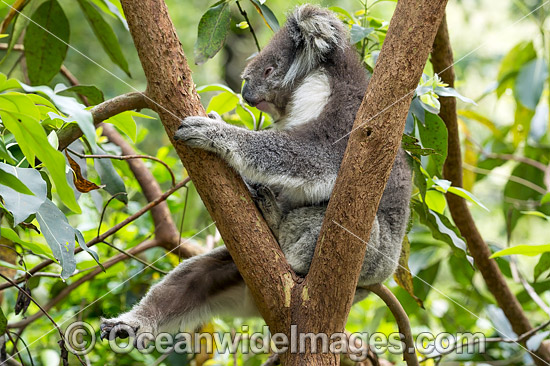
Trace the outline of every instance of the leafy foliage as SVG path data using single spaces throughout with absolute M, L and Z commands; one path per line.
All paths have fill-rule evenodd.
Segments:
M 0 8 L 6 45 L 0 56 L 0 152 L 1 242 L 9 256 L 0 248 L 0 272 L 16 279 L 45 305 L 61 294 L 61 301 L 52 305 L 48 313 L 60 324 L 81 317 L 97 328 L 100 316 L 131 307 L 159 277 L 179 263 L 179 258 L 157 247 L 112 265 L 111 260 L 154 234 L 155 225 L 149 213 L 127 224 L 104 242 L 91 241 L 148 204 L 127 162 L 79 157 L 87 155 L 121 155 L 120 147 L 107 140 L 93 120 L 89 107 L 127 91 L 127 85 L 113 83 L 113 76 L 100 76 L 96 67 L 69 50 L 67 42 L 93 59 L 127 77 L 139 65 L 130 44 L 126 21 L 118 0 L 78 0 L 78 7 L 56 0 L 10 1 L 11 7 Z M 550 213 L 550 194 L 546 176 L 550 162 L 549 101 L 549 34 L 544 22 L 545 5 L 528 18 L 544 35 L 545 43 L 531 33 L 493 54 L 467 56 L 480 71 L 464 62 L 457 62 L 458 89 L 467 91 L 468 99 L 441 82 L 429 64 L 413 96 L 402 145 L 412 158 L 415 186 L 412 203 L 412 220 L 396 282 L 388 283 L 407 311 L 416 334 L 427 328 L 446 332 L 479 331 L 490 337 L 511 326 L 475 275 L 479 269 L 471 260 L 464 238 L 455 227 L 445 200 L 451 194 L 469 200 L 474 218 L 491 247 L 498 266 L 511 283 L 519 274 L 544 301 L 548 301 L 550 254 L 546 237 Z M 270 128 L 272 118 L 245 103 L 236 86 L 228 87 L 221 76 L 236 73 L 228 61 L 237 54 L 253 55 L 254 50 L 239 43 L 253 29 L 262 43 L 276 31 L 287 3 L 273 0 L 222 0 L 210 5 L 174 3 L 170 10 L 183 39 L 185 53 L 189 55 L 196 34 L 195 63 L 208 63 L 195 70 L 207 111 L 218 111 L 228 123 L 255 130 Z M 345 5 L 330 7 L 350 28 L 350 36 L 368 72 L 372 72 L 385 38 L 394 2 L 377 0 L 352 10 Z M 160 123 L 138 112 L 124 112 L 105 121 L 121 132 L 138 153 L 150 154 L 173 168 L 179 161 L 159 128 Z M 166 202 L 184 237 L 204 245 L 221 242 L 213 229 L 193 238 L 210 220 L 193 186 L 173 194 Z M 460 130 L 463 141 L 464 188 L 442 178 L 442 167 L 447 155 L 447 130 L 438 115 L 441 97 L 455 97 L 459 103 Z M 52 326 L 43 316 L 24 329 L 22 337 L 29 346 L 29 352 L 20 352 L 25 364 L 42 365 L 60 363 L 59 335 L 47 334 Z M 348 330 L 391 333 L 397 330 L 392 315 L 376 297 L 371 296 L 351 309 Z M 487 354 L 448 355 L 461 363 L 504 362 L 510 365 L 524 365 L 525 350 L 514 344 L 497 344 Z M 162 355 L 133 352 L 117 356 L 104 344 L 98 343 L 89 355 L 92 364 L 154 364 Z M 0 318 L 0 334 L 5 334 L 7 324 L 24 320 L 15 312 L 28 306 L 27 316 L 40 310 L 14 289 L 4 290 Z M 196 364 L 234 364 L 229 354 L 172 355 L 158 362 L 165 365 L 188 364 L 193 357 Z M 530 295 L 518 285 L 512 287 L 531 321 L 537 325 L 547 317 Z M 85 135 L 69 146 L 71 159 L 57 149 L 64 133 L 76 124 Z M 171 176 L 166 167 L 148 160 L 145 165 L 163 189 L 171 185 Z M 203 329 L 210 333 L 240 329 L 241 319 L 215 320 Z M 88 85 L 66 85 L 61 72 L 63 64 Z M 236 364 L 259 365 L 266 357 L 239 353 Z M 533 350 L 550 335 L 546 330 L 531 338 L 527 346 Z M 54 263 L 30 277 L 25 274 L 48 259 Z M 261 329 L 261 320 L 249 320 L 250 332 Z M 187 177 L 184 169 L 173 169 L 177 180 Z M 138 72 L 131 85 L 146 85 Z M 382 355 L 398 363 L 399 355 Z M 246 21 L 240 8 L 251 10 Z M 471 50 L 459 50 L 456 57 L 464 55 Z M 136 124 L 134 117 L 149 118 Z M 493 81 L 484 93 L 477 92 Z M 91 272 L 91 280 L 81 280 Z M 154 263 L 155 269 L 141 262 Z

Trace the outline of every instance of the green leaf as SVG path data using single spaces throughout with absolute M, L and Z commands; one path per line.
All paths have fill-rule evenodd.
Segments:
M 75 230 L 69 223 L 65 215 L 55 205 L 52 201 L 46 199 L 36 214 L 36 218 L 40 226 L 41 231 L 52 251 L 54 256 L 59 262 L 62 268 L 61 277 L 66 280 L 76 269 L 76 261 L 74 257 L 75 241 Z
M 509 255 L 518 255 L 535 256 L 543 253 L 550 252 L 550 244 L 540 245 L 528 245 L 522 244 L 524 245 L 519 245 L 507 248 L 499 251 L 490 256 L 490 258 L 494 258 Z
M 208 84 L 197 88 L 197 93 L 209 92 L 214 91 L 220 91 L 224 92 L 225 91 L 234 94 L 236 97 L 237 95 L 232 89 L 225 85 L 221 84 Z
M 448 190 L 449 193 L 452 193 L 465 199 L 475 204 L 489 212 L 490 210 L 476 197 L 471 193 L 464 189 L 459 187 L 449 187 Z
M 135 143 L 137 136 L 137 126 L 135 121 L 132 116 L 135 112 L 131 111 L 127 111 L 116 115 L 104 121 L 104 122 L 113 124 L 115 126 L 121 131 L 125 134 Z
M 201 18 L 198 27 L 198 31 L 197 40 L 194 47 L 195 63 L 198 65 L 204 63 L 208 59 L 214 57 L 222 47 L 225 41 L 227 35 L 230 30 L 231 14 L 228 2 L 223 2 L 210 8 Z
M 550 203 L 550 192 L 546 193 L 542 198 L 541 201 L 541 205 L 543 204 Z
M 542 274 L 550 269 L 550 252 L 547 252 L 542 254 L 537 264 L 534 269 L 534 280 L 537 281 L 537 280 Z
M 0 309 L 0 334 L 5 334 L 7 329 L 7 325 L 8 321 L 1 308 Z
M 105 271 L 105 269 L 101 263 L 99 262 L 99 258 L 97 253 L 93 250 L 88 247 L 84 238 L 81 232 L 80 231 L 75 229 L 75 233 L 79 244 L 81 248 L 91 255 L 92 257 L 101 268 Z
M 436 190 L 431 189 L 426 192 L 425 200 L 426 204 L 430 210 L 432 210 L 440 214 L 443 214 L 446 207 L 446 202 L 444 194 Z
M 7 79 L 7 75 L 0 73 L 0 92 L 11 89 L 20 89 L 21 87 L 20 83 L 15 79 Z
M 516 78 L 514 93 L 515 98 L 521 102 L 526 107 L 532 110 L 535 110 L 543 91 L 544 84 L 548 75 L 548 71 L 546 63 L 543 58 L 536 58 L 522 66 Z
M 94 159 L 94 165 L 101 179 L 101 183 L 105 185 L 105 190 L 112 195 L 117 195 L 116 199 L 126 204 L 128 203 L 128 199 L 126 194 L 118 194 L 121 193 L 126 193 L 126 189 L 123 181 L 119 174 L 116 171 L 110 159 Z M 98 147 L 97 150 L 94 150 L 94 154 L 107 154 L 105 151 Z
M 0 197 L 2 195 L 4 207 L 12 214 L 16 225 L 22 222 L 30 215 L 35 213 L 46 199 L 47 191 L 47 185 L 37 170 L 30 168 L 19 168 L 4 163 L 0 163 L 0 170 L 6 174 L 9 174 L 21 181 L 32 194 L 24 194 L 15 190 L 7 185 L 0 184 Z
M 3 109 L 0 102 L 0 114 L 5 125 L 14 135 L 17 141 L 29 160 L 28 154 L 33 158 L 28 162 L 33 165 L 35 155 L 48 169 L 55 184 L 58 193 L 64 204 L 74 212 L 79 213 L 81 212 L 73 191 L 66 179 L 65 170 L 66 166 L 64 156 L 50 145 L 45 132 L 38 120 L 28 115 Z M 0 99 L 16 102 L 22 100 L 19 96 L 15 95 L 2 94 Z M 40 112 L 36 110 L 40 117 Z M 35 109 L 36 107 L 32 104 Z
M 447 135 L 448 137 L 447 129 L 442 119 L 437 115 L 430 113 L 426 113 L 425 118 L 425 124 L 418 123 L 418 128 L 421 141 L 423 146 L 434 149 L 437 153 L 430 156 L 430 160 L 434 162 L 436 170 L 435 174 L 431 174 L 441 176 L 442 168 L 447 156 Z
M 539 217 L 544 219 L 550 221 L 550 216 L 548 216 L 543 213 L 539 211 L 521 211 L 522 214 L 524 214 Z
M 28 77 L 33 85 L 37 85 L 48 84 L 59 71 L 67 53 L 70 32 L 68 20 L 63 10 L 56 0 L 49 0 L 40 6 L 34 13 L 31 18 L 31 23 L 27 26 L 24 39 L 25 56 L 28 70 Z
M 88 100 L 91 105 L 96 105 L 102 103 L 104 100 L 104 96 L 102 91 L 96 87 L 92 85 L 79 85 L 73 86 L 68 88 L 56 91 L 57 94 L 68 95 L 66 94 L 73 92 L 85 96 Z
M 236 108 L 239 102 L 239 98 L 233 93 L 227 92 L 223 92 L 211 98 L 207 108 L 207 112 L 215 111 L 222 116 L 223 114 L 231 111 Z
M 511 88 L 514 84 L 514 81 L 521 67 L 528 62 L 536 58 L 536 53 L 532 42 L 523 41 L 516 45 L 504 58 L 501 63 L 497 78 L 498 83 L 497 92 L 497 96 L 500 97 L 505 92 L 507 88 Z
M 87 0 L 77 0 L 88 21 L 91 26 L 94 33 L 105 51 L 111 60 L 117 65 L 130 77 L 131 77 L 127 61 L 123 53 L 115 33 L 110 25 L 103 18 L 99 11 Z
M 277 32 L 280 28 L 279 23 L 276 17 L 272 11 L 263 3 L 266 1 L 262 2 L 257 0 L 251 0 L 251 1 L 260 15 L 261 15 L 264 20 L 266 24 L 273 32 Z
M 463 96 L 459 93 L 454 88 L 441 86 L 436 86 L 435 88 L 434 86 L 434 91 L 437 95 L 445 97 L 455 97 L 462 101 L 463 102 L 475 105 L 478 105 L 471 99 Z
M 0 140 L 0 159 L 4 159 L 7 162 L 14 165 L 16 164 L 16 162 L 13 156 L 9 150 L 7 148 L 3 140 L 1 138 Z
M 424 148 L 418 139 L 412 136 L 403 133 L 402 141 L 401 145 L 403 149 L 412 153 L 412 154 L 424 156 L 436 154 L 436 150 L 428 148 Z
M 353 24 L 350 31 L 350 40 L 352 44 L 353 44 L 357 43 L 361 41 L 371 33 L 374 31 L 374 28 L 365 28 L 356 24 Z
M 0 191 L 2 186 L 11 188 L 12 189 L 19 193 L 27 195 L 34 195 L 25 185 L 22 181 L 14 175 L 6 171 L 2 167 L 3 163 L 0 163 Z
M 21 240 L 16 232 L 10 228 L 1 227 L 0 236 L 20 245 L 25 248 L 37 255 L 42 255 L 47 257 L 53 260 L 55 260 L 49 247 L 46 245 L 39 242 L 30 242 Z
M 454 250 L 459 249 L 459 253 L 466 254 L 467 259 L 471 260 L 467 254 L 467 247 L 465 242 L 457 228 L 453 225 L 447 217 L 438 213 L 428 209 L 420 202 L 416 200 L 412 200 L 412 206 L 419 218 L 422 224 L 426 225 L 431 231 L 433 237 L 446 243 L 451 245 Z

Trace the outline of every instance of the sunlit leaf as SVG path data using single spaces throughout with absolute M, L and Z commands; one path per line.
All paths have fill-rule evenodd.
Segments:
M 38 242 L 31 242 L 20 239 L 16 232 L 9 228 L 2 227 L 1 229 L 0 235 L 5 238 L 11 241 L 20 245 L 26 249 L 30 250 L 32 252 L 37 255 L 42 255 L 47 257 L 53 260 L 56 260 L 53 256 L 50 248 L 45 244 Z
M 536 57 L 536 53 L 532 42 L 523 41 L 512 48 L 502 61 L 497 78 L 498 83 L 497 92 L 497 96 L 500 97 L 505 92 L 507 88 L 512 88 L 519 70 L 522 66 Z
M 430 209 L 441 214 L 443 214 L 445 210 L 446 206 L 446 202 L 444 194 L 436 190 L 428 190 L 426 193 L 425 200 L 426 204 L 428 207 Z
M 481 201 L 470 192 L 462 188 L 458 187 L 449 187 L 448 192 L 464 198 L 469 201 L 488 211 L 490 211 Z
M 223 92 L 211 98 L 207 108 L 207 112 L 215 111 L 221 115 L 230 111 L 236 108 L 236 107 L 239 102 L 239 98 L 232 93 L 227 92 Z
M 418 128 L 421 141 L 424 147 L 434 149 L 437 153 L 430 156 L 430 160 L 434 162 L 435 166 L 436 172 L 430 172 L 434 175 L 441 175 L 442 168 L 447 156 L 447 129 L 444 123 L 439 116 L 428 112 L 425 117 L 425 125 L 418 124 Z
M 543 253 L 550 252 L 550 244 L 540 245 L 528 245 L 522 244 L 524 245 L 519 245 L 507 248 L 499 251 L 491 255 L 490 258 L 494 258 L 509 255 L 518 255 L 535 256 Z

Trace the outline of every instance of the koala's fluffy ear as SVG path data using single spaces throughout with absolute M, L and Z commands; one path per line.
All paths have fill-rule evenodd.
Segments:
M 296 57 L 285 77 L 284 84 L 289 84 L 300 77 L 307 74 L 315 68 L 329 56 L 333 52 L 338 48 L 343 48 L 347 43 L 347 31 L 339 19 L 331 12 L 326 9 L 311 5 L 306 4 L 296 8 L 294 12 L 288 16 L 286 27 L 289 36 L 294 43 L 297 49 Z

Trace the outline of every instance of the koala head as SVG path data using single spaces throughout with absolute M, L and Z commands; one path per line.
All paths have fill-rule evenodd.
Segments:
M 286 24 L 274 36 L 267 46 L 257 55 L 252 59 L 243 72 L 242 76 L 245 81 L 242 92 L 243 98 L 251 105 L 271 114 L 276 120 L 281 116 L 285 115 L 287 105 L 294 89 L 304 77 L 320 67 L 332 63 L 349 43 L 346 29 L 333 13 L 326 9 L 311 5 L 302 5 L 289 15 Z

